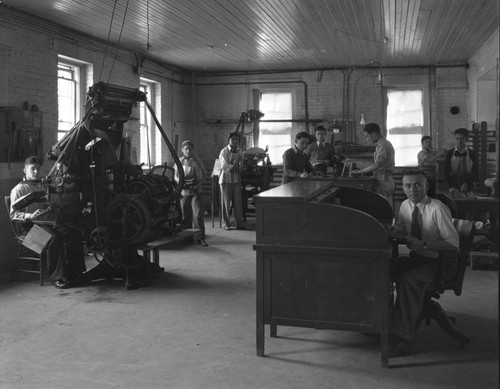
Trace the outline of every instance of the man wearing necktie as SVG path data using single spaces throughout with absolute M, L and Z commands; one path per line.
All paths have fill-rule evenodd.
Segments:
M 450 210 L 441 202 L 427 196 L 428 182 L 424 172 L 417 170 L 403 172 L 403 190 L 407 198 L 401 205 L 397 222 L 391 230 L 391 236 L 406 241 L 407 247 L 411 250 L 409 256 L 396 259 L 391 265 L 393 272 L 397 279 L 397 296 L 391 332 L 391 356 L 399 356 L 406 352 L 415 335 L 417 322 L 422 309 L 425 294 L 429 285 L 435 282 L 439 271 L 438 252 L 444 250 L 449 251 L 458 250 L 459 241 L 458 234 L 453 224 Z
M 315 173 L 319 175 L 325 176 L 327 172 L 328 166 L 331 166 L 333 162 L 335 153 L 333 147 L 330 143 L 326 142 L 326 130 L 324 126 L 318 126 L 315 130 L 316 141 L 310 144 L 306 151 L 306 153 L 309 157 Z
M 467 147 L 467 141 L 469 134 L 468 130 L 465 128 L 460 128 L 454 131 L 456 142 L 456 148 L 449 150 L 448 151 L 445 157 L 444 172 L 445 170 L 445 180 L 447 181 L 449 188 L 449 193 L 452 195 L 456 195 L 461 192 L 466 193 L 474 190 L 474 181 L 478 180 L 479 172 L 478 155 L 471 149 Z

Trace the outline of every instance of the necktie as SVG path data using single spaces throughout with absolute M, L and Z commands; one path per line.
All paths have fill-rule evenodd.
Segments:
M 417 205 L 415 205 L 412 213 L 411 234 L 414 237 L 420 240 L 422 239 L 420 219 L 421 215 Z

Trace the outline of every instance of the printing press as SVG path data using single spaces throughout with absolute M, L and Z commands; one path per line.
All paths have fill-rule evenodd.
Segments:
M 65 136 L 52 147 L 46 157 L 55 163 L 44 181 L 50 204 L 49 210 L 35 219 L 34 224 L 57 226 L 68 222 L 82 230 L 85 252 L 94 256 L 99 264 L 84 273 L 77 281 L 87 282 L 98 279 L 122 278 L 128 290 L 141 285 L 140 278 L 152 271 L 163 271 L 159 267 L 151 269 L 151 264 L 138 254 L 138 250 L 150 241 L 166 236 L 175 234 L 177 225 L 181 217 L 179 203 L 184 180 L 183 171 L 180 161 L 144 93 L 140 90 L 98 82 L 89 89 L 85 115 Z M 124 123 L 131 119 L 132 110 L 140 101 L 145 103 L 173 158 L 174 163 L 179 167 L 180 179 L 178 185 L 173 179 L 173 168 L 165 164 L 153 167 L 145 174 L 140 166 L 131 163 L 131 151 L 130 138 L 123 133 Z

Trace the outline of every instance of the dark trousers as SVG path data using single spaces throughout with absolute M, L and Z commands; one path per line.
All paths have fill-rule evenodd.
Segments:
M 222 214 L 225 226 L 230 226 L 231 210 L 235 211 L 234 212 L 235 223 L 237 228 L 241 227 L 243 224 L 242 206 L 242 202 L 241 183 L 232 183 L 220 184 L 221 190 Z
M 394 260 L 391 263 L 392 272 L 397 284 L 397 293 L 391 333 L 392 334 L 412 342 L 417 328 L 417 323 L 422 310 L 425 295 L 429 285 L 436 281 L 439 269 L 439 263 L 437 258 L 427 258 L 411 252 L 409 257 L 401 257 Z
M 183 195 L 183 196 L 180 202 L 182 213 L 182 223 L 183 227 L 188 228 L 192 228 L 194 223 L 194 228 L 199 229 L 200 233 L 198 239 L 205 240 L 205 232 L 204 217 L 202 208 L 201 204 L 202 202 L 200 193 L 195 193 L 190 195 Z
M 86 269 L 83 248 L 83 241 L 81 233 L 77 228 L 66 226 L 54 228 L 54 235 L 48 243 L 41 255 L 45 256 L 49 277 L 54 281 L 59 280 L 70 281 L 83 273 Z

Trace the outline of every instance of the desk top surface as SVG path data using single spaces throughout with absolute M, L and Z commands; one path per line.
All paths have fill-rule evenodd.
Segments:
M 488 196 L 476 194 L 470 193 L 472 194 L 461 194 L 453 196 L 450 193 L 446 192 L 438 192 L 438 194 L 446 198 L 446 200 L 454 202 L 485 202 L 498 203 L 500 199 L 490 196 Z
M 291 182 L 263 192 L 258 194 L 253 197 L 256 202 L 269 201 L 275 201 L 279 199 L 281 201 L 303 203 L 310 200 L 334 185 L 331 180 L 298 180 Z

